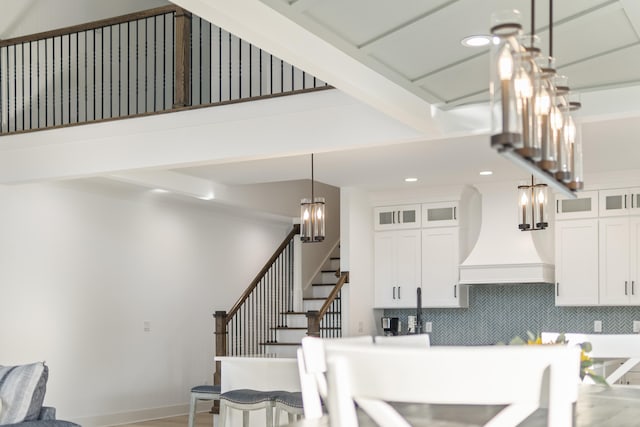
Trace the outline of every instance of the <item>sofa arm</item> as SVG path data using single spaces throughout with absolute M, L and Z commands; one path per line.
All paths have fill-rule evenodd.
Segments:
M 41 420 L 55 420 L 56 418 L 56 409 L 53 407 L 42 406 L 38 419 Z

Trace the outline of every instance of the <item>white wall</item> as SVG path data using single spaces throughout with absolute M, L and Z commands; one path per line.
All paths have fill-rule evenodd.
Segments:
M 376 334 L 378 321 L 372 309 L 374 303 L 373 270 L 373 217 L 369 194 L 365 191 L 350 187 L 352 188 L 341 188 L 341 269 L 349 272 L 349 282 L 346 286 L 344 298 L 348 309 L 343 311 L 343 329 L 346 336 L 355 335 Z
M 93 180 L 83 183 L 55 183 L 0 187 L 0 293 L 0 364 L 14 364 L 45 360 L 51 369 L 45 403 L 57 407 L 59 418 L 75 420 L 85 426 L 102 425 L 184 411 L 190 386 L 212 381 L 214 346 L 214 311 L 228 309 L 291 228 L 291 224 L 248 217 L 211 208 L 211 202 L 190 202 L 137 189 L 124 191 L 122 185 Z M 143 332 L 143 321 L 150 321 L 151 332 Z

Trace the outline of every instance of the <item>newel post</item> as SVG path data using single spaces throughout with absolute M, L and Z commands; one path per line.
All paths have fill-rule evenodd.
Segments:
M 226 322 L 227 315 L 226 311 L 217 311 L 214 313 L 215 323 L 215 341 L 216 349 L 215 356 L 227 356 L 227 320 Z M 214 384 L 221 384 L 221 364 L 220 360 L 215 362 Z M 219 400 L 215 400 L 211 410 L 212 413 L 219 413 Z
M 191 33 L 191 13 L 183 9 L 177 9 L 175 16 L 175 64 L 174 101 L 173 108 L 191 105 L 191 83 L 190 79 L 191 75 L 190 41 Z
M 320 317 L 318 311 L 306 311 L 307 321 L 307 336 L 320 337 Z

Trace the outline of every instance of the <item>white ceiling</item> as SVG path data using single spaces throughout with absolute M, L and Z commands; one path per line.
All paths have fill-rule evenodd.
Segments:
M 424 137 L 401 143 L 394 141 L 390 145 L 338 150 L 316 146 L 316 179 L 337 186 L 357 186 L 373 190 L 407 187 L 402 178 L 409 176 L 419 177 L 419 185 L 470 184 L 487 180 L 526 179 L 526 174 L 489 149 L 487 107 L 489 68 L 487 48 L 464 48 L 459 42 L 468 35 L 488 33 L 491 12 L 507 6 L 522 11 L 524 30 L 530 30 L 529 0 L 233 0 L 173 0 L 178 4 L 242 37 L 331 84 L 348 95 L 423 133 Z M 559 71 L 567 75 L 571 86 L 583 93 L 584 145 L 586 175 L 614 170 L 639 169 L 634 163 L 640 156 L 640 144 L 635 143 L 640 126 L 640 0 L 554 0 L 554 46 Z M 79 0 L 30 0 L 22 2 L 0 0 L 3 10 L 0 20 L 0 38 L 122 14 L 134 10 L 167 4 L 160 0 L 117 1 Z M 166 169 L 231 185 L 309 178 L 309 158 L 294 149 L 277 156 L 257 160 L 249 153 L 246 160 L 184 168 L 167 163 Z M 536 1 L 536 33 L 541 36 L 543 53 L 548 51 L 548 1 Z M 491 178 L 479 177 L 478 172 L 487 168 L 495 172 Z M 60 8 L 72 12 L 58 19 Z

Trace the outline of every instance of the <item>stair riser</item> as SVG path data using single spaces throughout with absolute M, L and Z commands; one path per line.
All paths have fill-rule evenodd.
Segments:
M 330 269 L 339 270 L 340 266 L 340 260 L 338 259 L 334 259 L 336 260 L 330 260 L 328 263 L 329 267 L 326 269 Z
M 296 355 L 297 349 L 301 346 L 297 346 L 291 345 L 292 346 L 274 345 L 266 345 L 266 352 L 269 354 L 274 354 L 278 357 L 296 358 L 297 354 Z
M 329 284 L 333 284 L 337 283 L 338 279 L 339 278 L 335 276 L 335 272 L 322 272 L 320 276 L 320 282 L 318 283 Z
M 294 342 L 296 343 L 301 342 L 302 338 L 306 336 L 306 330 L 284 330 L 280 329 L 276 331 L 277 333 L 277 342 Z
M 304 311 L 319 311 L 322 307 L 322 306 L 325 302 L 325 300 L 305 300 L 303 303 Z
M 333 287 L 331 286 L 313 286 L 312 289 L 312 294 L 311 296 L 315 298 L 327 298 L 333 289 Z
M 287 314 L 286 317 L 287 317 L 287 321 L 286 325 L 289 327 L 307 327 L 307 319 L 305 315 L 294 314 Z

